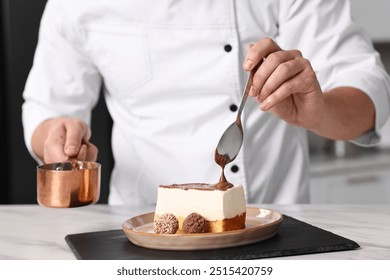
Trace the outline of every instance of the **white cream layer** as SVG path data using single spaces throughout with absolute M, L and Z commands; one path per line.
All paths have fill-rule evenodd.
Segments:
M 211 221 L 232 218 L 245 212 L 246 210 L 246 202 L 243 187 L 240 185 L 230 188 L 226 191 L 216 190 L 205 190 L 173 188 L 169 188 L 159 187 L 156 207 L 155 212 L 157 215 L 161 215 L 165 213 L 171 213 L 179 217 L 185 217 L 194 212 L 200 214 L 206 219 Z

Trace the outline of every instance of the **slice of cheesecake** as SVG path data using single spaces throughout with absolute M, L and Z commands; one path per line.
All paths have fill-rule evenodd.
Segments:
M 241 229 L 245 228 L 246 208 L 246 202 L 243 187 L 239 185 L 226 188 L 217 188 L 216 185 L 196 183 L 190 184 L 183 184 L 163 185 L 159 186 L 154 221 L 156 221 L 165 214 L 172 214 L 177 218 L 179 225 L 177 233 L 189 233 L 185 228 L 197 227 L 201 224 L 205 223 L 205 228 L 198 232 L 211 232 L 213 233 Z M 189 220 L 197 224 L 195 225 L 186 225 Z M 200 217 L 204 217 L 205 222 L 200 221 Z

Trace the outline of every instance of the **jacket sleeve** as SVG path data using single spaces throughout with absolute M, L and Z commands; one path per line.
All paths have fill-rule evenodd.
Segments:
M 390 79 L 380 59 L 380 55 L 374 48 L 370 38 L 361 27 L 353 20 L 351 13 L 350 0 L 314 0 L 310 1 L 298 0 L 296 1 L 281 1 L 280 30 L 277 41 L 283 49 L 300 49 L 304 56 L 310 60 L 324 92 L 336 87 L 348 86 L 357 88 L 363 91 L 370 97 L 374 104 L 376 112 L 375 129 L 351 141 L 359 145 L 368 146 L 379 144 L 381 136 L 381 130 L 390 115 Z
M 68 18 L 57 0 L 48 0 L 41 21 L 38 40 L 32 67 L 28 76 L 23 94 L 24 102 L 22 106 L 22 118 L 25 143 L 32 156 L 36 158 L 31 149 L 31 137 L 38 124 L 47 119 L 60 116 L 71 116 L 80 118 L 90 124 L 91 112 L 99 98 L 101 83 L 101 77 L 85 51 L 83 30 L 75 24 Z

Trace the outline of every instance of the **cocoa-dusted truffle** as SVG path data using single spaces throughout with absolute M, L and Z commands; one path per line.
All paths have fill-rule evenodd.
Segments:
M 175 234 L 179 228 L 179 224 L 178 219 L 172 214 L 168 213 L 160 216 L 159 218 L 155 220 L 153 225 L 153 229 L 155 233 L 166 234 Z
M 190 234 L 193 233 L 203 233 L 207 232 L 207 222 L 205 218 L 199 214 L 197 213 L 192 213 L 186 217 L 183 223 L 183 231 Z

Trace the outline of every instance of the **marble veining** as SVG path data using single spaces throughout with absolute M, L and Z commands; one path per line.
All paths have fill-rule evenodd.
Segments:
M 35 205 L 0 205 L 0 259 L 7 260 L 51 260 L 72 260 L 76 259 L 64 238 L 68 234 L 99 231 L 116 229 L 120 229 L 123 222 L 133 216 L 153 211 L 155 207 L 136 207 L 110 206 L 98 204 L 90 206 L 67 209 L 58 209 L 46 208 Z M 329 205 L 325 204 L 315 205 L 311 204 L 281 205 L 271 205 L 267 204 L 256 207 L 274 210 L 355 241 L 362 247 L 356 250 L 295 256 L 276 258 L 274 259 L 343 259 L 347 260 L 351 259 L 360 260 L 364 259 L 381 260 L 390 260 L 390 205 Z

